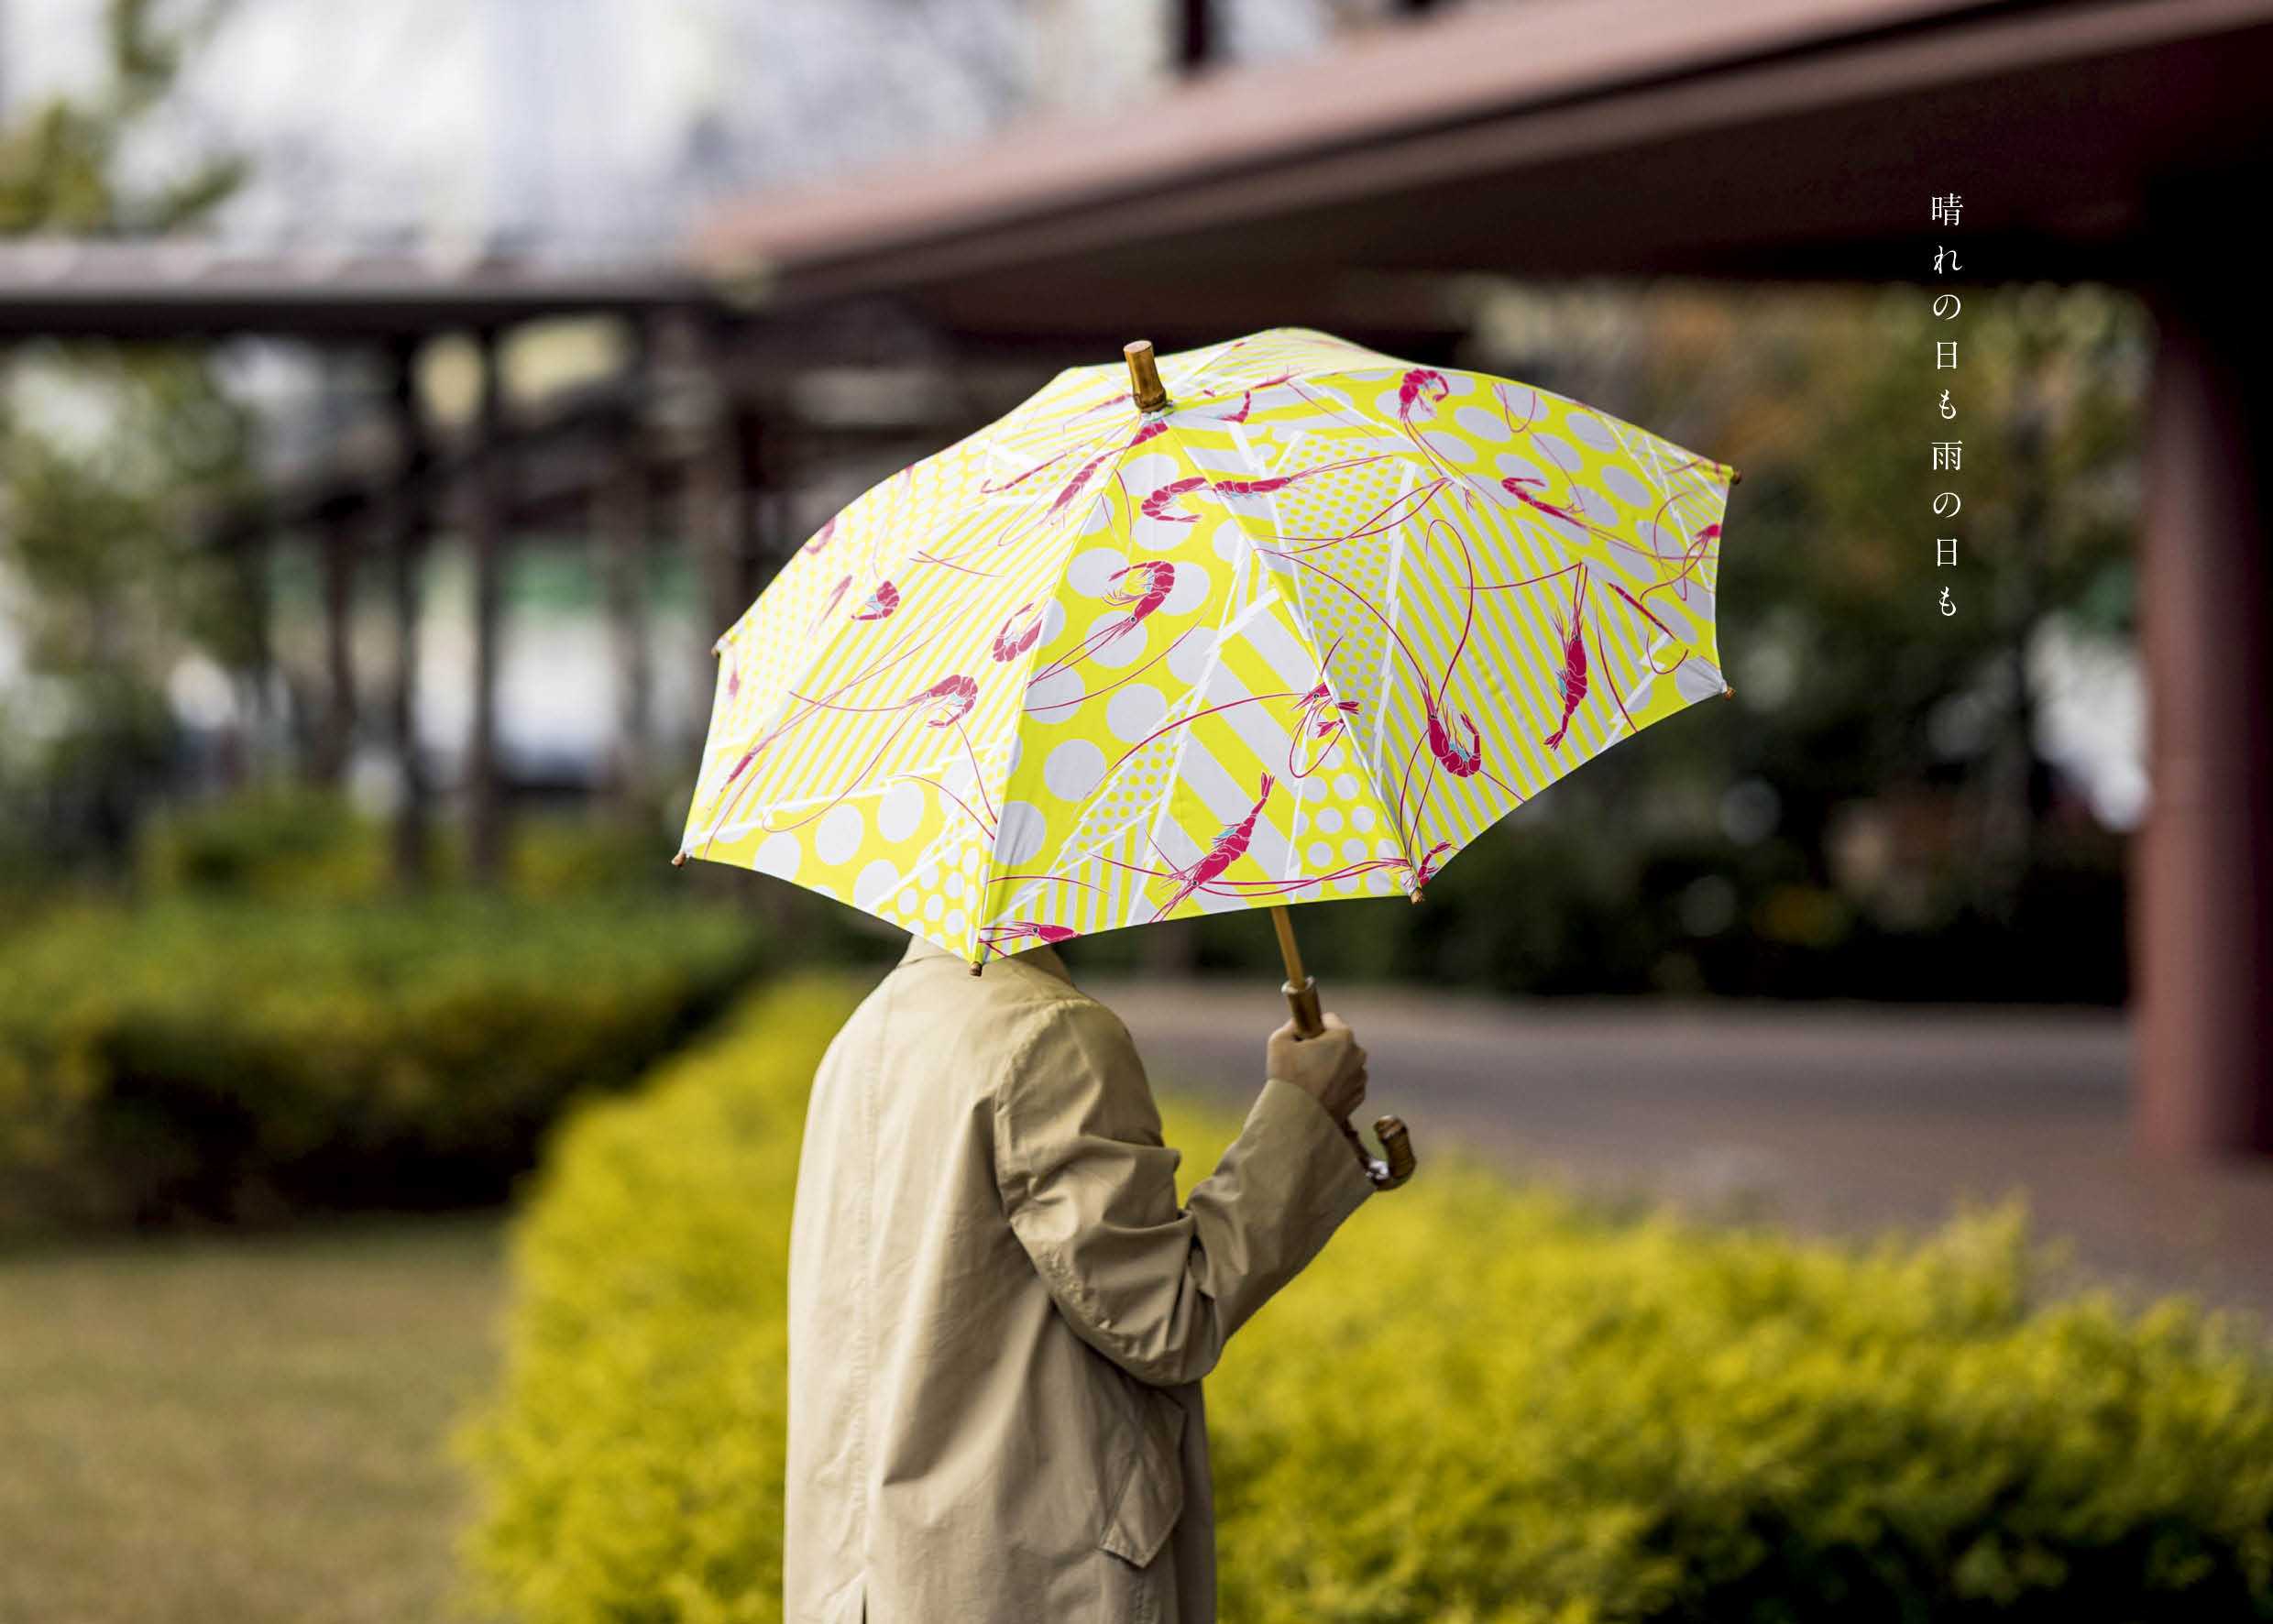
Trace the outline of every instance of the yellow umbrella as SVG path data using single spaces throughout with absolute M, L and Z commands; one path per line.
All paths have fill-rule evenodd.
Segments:
M 719 642 L 720 678 L 680 855 L 751 866 L 851 904 L 971 959 L 1156 919 L 1351 896 L 1411 895 L 1484 828 L 1620 738 L 1725 688 L 1715 638 L 1717 547 L 1732 469 L 1547 390 L 1471 372 L 1411 366 L 1314 331 L 1276 330 L 1154 360 L 1149 345 L 1128 346 L 1127 365 L 1070 368 L 997 422 L 873 488 L 820 528 Z M 1279 913 L 1298 1019 L 1316 1009 Z

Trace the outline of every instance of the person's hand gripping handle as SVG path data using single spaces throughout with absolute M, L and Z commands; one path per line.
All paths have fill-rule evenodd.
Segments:
M 1285 908 L 1271 910 L 1289 975 L 1283 990 L 1290 1005 L 1290 1020 L 1270 1037 L 1269 1072 L 1311 1092 L 1341 1125 L 1378 1190 L 1397 1188 L 1411 1179 L 1418 1164 L 1405 1124 L 1395 1114 L 1381 1114 L 1373 1125 L 1384 1151 L 1379 1158 L 1369 1154 L 1348 1118 L 1365 1098 L 1367 1054 L 1337 1015 L 1322 1015 L 1314 981 L 1304 972 Z

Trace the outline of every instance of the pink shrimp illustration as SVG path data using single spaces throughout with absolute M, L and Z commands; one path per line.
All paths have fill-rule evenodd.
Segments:
M 1118 583 L 1104 594 L 1103 601 L 1118 606 L 1129 606 L 1131 611 L 1122 621 L 1112 625 L 1105 634 L 1107 641 L 1135 628 L 1157 610 L 1169 597 L 1176 582 L 1175 565 L 1163 561 L 1153 561 L 1128 565 Z
M 1280 387 L 1293 380 L 1296 375 L 1292 372 L 1288 372 L 1243 389 L 1238 405 L 1234 411 L 1220 414 L 1215 420 L 1224 422 L 1245 422 L 1250 411 L 1254 398 L 1258 392 Z
M 1611 582 L 1612 589 L 1662 633 L 1678 642 L 1670 628 L 1622 585 Z
M 958 674 L 947 675 L 890 704 L 870 707 L 837 705 L 827 700 L 807 700 L 804 715 L 840 711 L 896 714 L 898 719 L 866 763 L 852 769 L 851 783 L 860 783 L 879 759 L 918 717 L 933 729 L 955 727 L 973 709 L 980 687 L 972 677 Z M 703 850 L 708 850 L 761 781 L 756 774 L 736 786 L 757 757 L 787 730 L 787 724 L 778 725 L 739 755 L 712 795 L 716 828 L 703 841 Z M 821 815 L 845 798 L 842 792 L 830 802 L 796 820 L 801 824 Z
M 1007 663 L 1031 648 L 1038 638 L 1042 620 L 1041 613 L 1032 602 L 1021 605 L 1012 612 L 995 636 L 992 647 L 993 658 L 998 663 Z
M 1406 372 L 1401 379 L 1399 393 L 1399 411 L 1400 420 L 1410 424 L 1417 414 L 1424 421 L 1433 417 L 1435 405 L 1449 396 L 1451 387 L 1442 374 L 1433 369 L 1414 368 Z
M 1358 701 L 1334 698 L 1326 684 L 1322 681 L 1298 700 L 1293 731 L 1299 736 L 1307 728 L 1314 740 L 1324 740 L 1345 727 L 1360 709 Z
M 988 950 L 997 952 L 1009 951 L 1009 944 L 1030 938 L 1044 945 L 1054 945 L 1071 938 L 1079 933 L 1071 927 L 1047 924 L 1030 920 L 1008 921 L 983 928 L 980 934 L 980 940 Z
M 1568 507 L 1546 501 L 1545 497 L 1525 488 L 1534 486 L 1544 488 L 1544 480 L 1523 476 L 1510 476 L 1500 480 L 1502 488 L 1528 507 L 1577 528 L 1590 530 L 1594 528 L 1583 515 Z
M 861 608 L 853 612 L 851 619 L 862 621 L 875 621 L 888 617 L 899 605 L 900 594 L 893 583 L 887 579 L 880 582 L 864 601 Z
M 808 633 L 817 629 L 822 622 L 833 614 L 843 600 L 851 587 L 852 578 L 849 574 L 840 577 L 814 610 L 807 627 Z
M 818 554 L 825 550 L 835 536 L 839 516 L 833 514 L 804 544 L 802 551 L 808 554 Z
M 1373 457 L 1360 457 L 1303 469 L 1288 475 L 1246 478 L 1210 478 L 1201 475 L 1174 480 L 1151 492 L 1139 504 L 1143 517 L 1166 522 L 1188 524 L 1197 521 L 1198 513 L 1171 510 L 1181 499 L 1207 487 L 1224 496 L 1267 495 L 1281 491 L 1301 480 L 1374 461 Z
M 911 708 L 931 707 L 935 713 L 928 719 L 928 725 L 934 728 L 948 727 L 961 719 L 974 707 L 978 686 L 972 677 L 957 675 L 942 678 L 908 697 L 905 704 Z
M 1444 769 L 1456 777 L 1473 776 L 1480 766 L 1480 740 L 1477 727 L 1470 714 L 1462 711 L 1456 716 L 1459 726 L 1466 734 L 1465 746 L 1455 741 L 1455 730 L 1448 727 L 1433 699 L 1427 699 L 1426 704 L 1427 737 L 1432 754 Z
M 1199 516 L 1196 512 L 1170 511 L 1171 507 L 1181 497 L 1203 488 L 1209 483 L 1205 476 L 1193 476 L 1174 480 L 1163 485 L 1144 498 L 1139 505 L 1143 518 L 1169 523 L 1190 524 L 1196 523 Z
M 1246 479 L 1233 478 L 1215 481 L 1216 488 L 1225 494 L 1234 496 L 1273 493 L 1291 486 L 1300 479 L 1350 466 L 1350 463 L 1339 463 L 1304 470 L 1290 475 Z
M 1548 749 L 1558 748 L 1564 741 L 1573 716 L 1587 696 L 1589 685 L 1581 613 L 1584 576 L 1575 587 L 1568 623 L 1558 623 L 1557 630 L 1563 651 L 1562 689 L 1563 706 L 1560 725 L 1543 742 Z
M 1180 883 L 1174 895 L 1156 912 L 1155 918 L 1164 918 L 1195 892 L 1219 877 L 1247 850 L 1253 830 L 1274 788 L 1274 780 L 1268 773 L 1260 776 L 1257 796 L 1243 820 L 1224 826 L 1204 854 L 1186 869 L 1171 870 L 1169 874 Z
M 1153 561 L 1126 566 L 1118 579 L 1104 595 L 1104 602 L 1130 609 L 1127 614 L 1097 622 L 1085 636 L 1080 647 L 1033 674 L 1028 684 L 1041 682 L 1097 653 L 1120 637 L 1136 629 L 1166 601 L 1176 583 L 1176 565 L 1165 561 Z
M 762 743 L 750 747 L 738 759 L 720 785 L 720 793 L 731 786 L 764 747 Z
M 1417 865 L 1407 864 L 1411 871 L 1409 892 L 1417 902 L 1422 889 L 1433 875 L 1439 865 L 1439 860 L 1448 850 L 1449 842 L 1439 841 L 1420 861 Z
M 1108 446 L 1082 466 L 1060 490 L 1045 515 L 1044 523 L 1052 521 L 1071 507 L 1076 499 L 1086 490 L 1092 477 L 1104 464 L 1122 452 L 1143 444 L 1167 429 L 1165 419 L 1147 422 L 1140 426 L 1124 445 Z

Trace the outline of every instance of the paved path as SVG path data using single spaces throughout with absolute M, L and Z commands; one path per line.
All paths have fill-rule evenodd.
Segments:
M 1520 1170 L 1560 1172 L 1598 1191 L 1668 1197 L 1700 1212 L 1773 1213 L 1806 1227 L 1850 1233 L 1937 1222 L 1962 1200 L 2026 1195 L 2042 1234 L 2072 1237 L 2079 1261 L 2093 1271 L 2273 1308 L 2273 1160 L 2185 1175 L 2145 1167 L 2131 1150 L 2126 1115 L 2132 1040 L 2124 1016 L 2110 1011 L 1866 1005 L 1484 1000 L 1368 988 L 1334 989 L 1329 997 L 1368 1047 L 1373 1084 L 1366 1114 L 1396 1109 L 1409 1120 L 1422 1158 L 1463 1146 Z M 1243 1102 L 1259 1076 L 1263 1035 L 1284 1015 L 1275 985 L 1235 982 L 1085 982 L 1125 1017 L 1154 1073 Z

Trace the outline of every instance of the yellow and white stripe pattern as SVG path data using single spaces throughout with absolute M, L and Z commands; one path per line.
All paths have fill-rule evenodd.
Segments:
M 686 855 L 754 867 L 851 904 L 971 959 L 1157 918 L 1341 896 L 1411 894 L 1489 823 L 1621 737 L 1724 688 L 1714 628 L 1719 528 L 1733 470 L 1551 392 L 1475 373 L 1410 366 L 1312 331 L 1279 330 L 1160 359 L 1169 406 L 1138 413 L 1120 364 L 1068 370 L 995 424 L 870 489 L 809 540 L 724 638 L 706 754 L 681 847 Z

